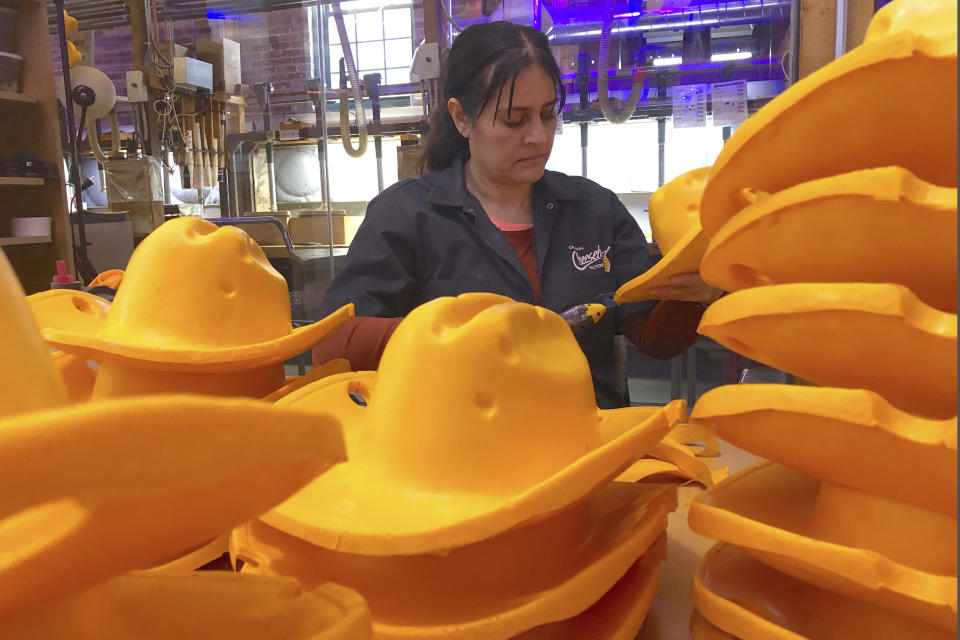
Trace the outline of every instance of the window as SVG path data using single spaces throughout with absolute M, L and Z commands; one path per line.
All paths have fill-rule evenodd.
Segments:
M 409 70 L 413 56 L 413 10 L 411 2 L 386 4 L 379 0 L 354 0 L 341 3 L 347 35 L 359 76 L 371 73 L 380 73 L 382 84 L 400 84 L 409 82 Z M 328 54 L 327 58 L 329 87 L 335 88 L 340 86 L 339 62 L 343 55 L 336 21 L 329 9 L 325 9 L 327 24 Z

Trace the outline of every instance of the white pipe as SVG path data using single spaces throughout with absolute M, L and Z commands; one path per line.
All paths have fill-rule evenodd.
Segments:
M 835 58 L 841 58 L 846 52 L 847 16 L 847 0 L 837 0 L 836 9 L 835 53 Z
M 608 88 L 609 53 L 614 6 L 614 0 L 604 0 L 603 24 L 598 56 L 598 99 L 602 114 L 607 121 L 614 124 L 619 124 L 628 121 L 637 108 L 643 90 L 643 74 L 634 69 L 633 81 L 624 107 L 620 110 L 615 109 L 610 103 Z
M 112 110 L 109 115 L 109 119 L 111 128 L 111 154 L 118 157 L 121 153 L 121 134 L 118 122 L 116 111 Z
M 340 101 L 340 117 L 341 137 L 345 151 L 351 157 L 360 157 L 365 153 L 367 145 L 367 133 L 360 81 L 351 51 L 342 11 L 339 2 L 333 2 L 331 5 L 338 31 L 343 54 L 354 96 L 359 141 L 357 149 L 353 149 L 349 126 L 349 110 L 346 92 L 341 92 Z
M 96 132 L 97 119 L 88 116 L 86 122 L 88 140 L 93 154 L 102 165 L 107 165 L 107 159 L 100 145 L 99 137 Z

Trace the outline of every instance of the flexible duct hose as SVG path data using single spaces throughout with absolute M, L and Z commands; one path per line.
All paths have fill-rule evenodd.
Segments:
M 613 20 L 614 0 L 605 0 L 603 17 L 601 38 L 598 56 L 598 99 L 603 116 L 609 123 L 618 124 L 626 122 L 634 113 L 641 97 L 645 73 L 641 70 L 634 68 L 633 83 L 623 111 L 619 111 L 611 105 L 608 90 L 609 54 Z
M 334 2 L 331 4 L 350 81 L 353 90 L 359 140 L 357 149 L 353 148 L 350 133 L 348 95 L 346 91 L 340 91 L 340 122 L 341 136 L 344 148 L 348 155 L 355 158 L 360 157 L 365 153 L 367 146 L 367 133 L 360 81 L 352 55 L 343 17 L 339 2 Z

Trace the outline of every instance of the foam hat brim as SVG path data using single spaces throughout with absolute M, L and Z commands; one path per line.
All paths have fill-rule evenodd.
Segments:
M 74 640 L 145 640 L 230 638 L 234 640 L 259 640 L 265 638 L 281 638 L 293 640 L 364 640 L 372 634 L 368 607 L 360 595 L 342 586 L 329 584 L 306 591 L 290 578 L 238 575 L 215 571 L 174 574 L 160 574 L 136 571 L 117 577 L 60 600 L 0 618 L 0 636 L 10 638 L 70 638 Z
M 661 537 L 603 597 L 588 609 L 574 617 L 534 628 L 516 636 L 511 640 L 582 640 L 586 638 L 593 640 L 634 640 L 652 605 L 660 580 L 660 570 L 657 565 L 666 555 L 666 537 L 663 533 Z
M 132 367 L 164 371 L 178 371 L 235 372 L 256 369 L 279 363 L 308 350 L 340 328 L 342 324 L 354 317 L 354 306 L 352 302 L 319 321 L 307 326 L 293 329 L 289 335 L 261 343 L 213 349 L 169 349 L 158 346 L 122 343 L 106 339 L 97 334 L 88 335 L 75 331 L 47 328 L 42 330 L 42 337 L 50 346 L 99 362 L 108 361 Z
M 98 296 L 82 291 L 66 289 L 55 289 L 34 294 L 26 297 L 27 303 L 37 325 L 41 329 L 52 329 L 76 332 L 82 334 L 93 335 L 101 328 L 110 308 L 110 302 Z
M 718 628 L 709 622 L 696 607 L 691 615 L 689 629 L 692 640 L 739 640 L 738 638 Z
M 329 471 L 261 518 L 271 526 L 325 548 L 368 555 L 400 555 L 426 553 L 466 545 L 559 510 L 583 498 L 613 478 L 638 459 L 686 416 L 686 403 L 678 399 L 663 407 L 631 407 L 598 411 L 598 426 L 603 444 L 537 484 L 515 495 L 450 492 L 441 489 L 429 491 L 405 485 L 403 478 L 387 474 L 376 464 L 377 455 L 364 440 L 366 409 L 356 404 L 348 394 L 360 387 L 372 399 L 376 393 L 377 372 L 359 372 L 326 378 L 282 399 L 279 404 L 303 409 L 320 408 L 335 412 L 344 422 L 350 462 Z
M 579 615 L 603 597 L 643 555 L 655 564 L 665 556 L 664 533 L 669 512 L 677 507 L 676 493 L 673 489 L 651 488 L 613 482 L 588 498 L 582 513 L 567 513 L 457 549 L 444 556 L 429 554 L 372 558 L 322 549 L 259 522 L 248 523 L 234 531 L 230 550 L 256 573 L 291 576 L 307 587 L 325 582 L 342 583 L 362 594 L 371 607 L 375 636 L 382 640 L 442 638 L 507 638 L 535 627 Z
M 744 187 L 773 194 L 800 183 L 861 169 L 900 165 L 927 182 L 955 188 L 957 181 L 957 58 L 956 3 L 948 2 L 939 4 L 952 9 L 952 16 L 944 15 L 945 31 L 952 29 L 950 37 L 930 37 L 904 30 L 867 42 L 810 74 L 784 91 L 740 125 L 722 149 L 712 167 L 701 201 L 700 216 L 705 232 L 711 236 L 748 203 L 740 196 Z M 922 88 L 930 108 L 919 108 L 914 97 L 903 92 L 891 92 L 888 88 L 906 83 Z M 829 144 L 816 144 L 816 140 L 829 140 Z
M 132 569 L 160 565 L 206 543 L 236 525 L 262 513 L 346 457 L 340 422 L 332 415 L 279 407 L 256 401 L 171 395 L 91 402 L 70 407 L 19 414 L 0 421 L 0 524 L 3 540 L 4 563 L 0 564 L 0 616 L 77 590 Z
M 697 331 L 742 355 L 824 386 L 867 389 L 879 393 L 896 408 L 919 415 L 944 419 L 957 416 L 957 315 L 943 312 L 923 303 L 903 285 L 867 283 L 797 283 L 759 287 L 733 292 L 714 303 L 705 311 Z
M 688 520 L 693 532 L 737 546 L 770 566 L 808 584 L 882 608 L 924 620 L 943 628 L 957 630 L 956 520 L 945 515 L 832 484 L 775 463 L 763 462 L 752 466 L 698 496 L 691 505 Z
M 619 287 L 613 297 L 618 305 L 651 299 L 650 292 L 654 287 L 669 286 L 671 277 L 678 274 L 698 272 L 702 258 L 707 249 L 710 239 L 702 231 L 699 222 L 695 222 L 677 243 L 655 264 L 648 270 Z
M 877 394 L 862 389 L 843 389 L 785 385 L 749 384 L 718 387 L 700 397 L 691 415 L 691 421 L 708 426 L 733 445 L 817 477 L 867 492 L 934 510 L 956 518 L 957 510 L 957 420 L 926 420 L 897 410 Z
M 728 292 L 751 287 L 800 282 L 865 282 L 902 284 L 912 290 L 923 302 L 943 311 L 957 312 L 957 190 L 926 183 L 900 167 L 887 167 L 847 173 L 802 183 L 765 197 L 739 211 L 714 235 L 702 260 L 700 272 L 705 281 Z M 898 250 L 891 251 L 887 241 L 895 236 Z
M 765 638 L 771 640 L 797 640 L 801 638 L 843 638 L 847 640 L 875 640 L 879 638 L 891 638 L 917 640 L 947 640 L 955 637 L 955 633 L 934 626 L 922 618 L 913 618 L 814 586 L 773 570 L 732 545 L 717 544 L 702 557 L 695 572 L 692 594 L 697 610 L 715 627 L 738 638 Z

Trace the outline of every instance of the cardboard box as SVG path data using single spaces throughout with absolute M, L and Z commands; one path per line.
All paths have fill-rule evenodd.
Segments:
M 326 212 L 318 211 L 304 211 L 297 217 L 291 219 L 288 226 L 293 244 L 315 243 L 325 245 L 330 243 L 329 227 Z M 362 216 L 348 216 L 344 210 L 333 210 L 333 245 L 338 246 L 346 246 L 350 244 L 363 218 Z
M 236 86 L 241 83 L 241 69 L 240 46 L 238 42 L 225 38 L 220 39 L 204 38 L 196 38 L 196 45 L 197 57 L 213 66 L 213 84 L 215 90 L 233 94 Z

